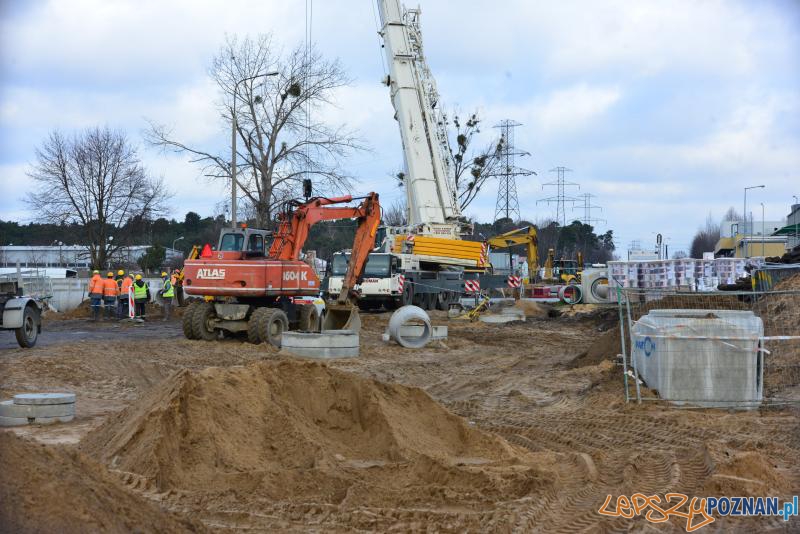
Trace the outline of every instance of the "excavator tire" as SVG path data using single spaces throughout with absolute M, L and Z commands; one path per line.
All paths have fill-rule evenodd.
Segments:
M 299 320 L 298 331 L 316 332 L 320 330 L 319 312 L 314 304 L 306 304 L 299 307 Z
M 193 315 L 196 310 L 199 303 L 193 301 L 187 308 L 184 313 L 182 317 L 182 326 L 184 335 L 188 339 L 198 339 L 194 334 L 193 327 Z
M 249 343 L 255 344 L 259 344 L 263 342 L 259 328 L 260 323 L 261 321 L 269 310 L 269 308 L 257 308 L 252 313 L 248 323 L 247 335 Z
M 282 310 L 275 308 L 263 308 L 264 312 L 258 323 L 258 331 L 263 342 L 268 343 L 275 347 L 280 348 L 282 335 L 284 331 L 288 331 L 288 319 L 286 315 Z
M 200 339 L 208 341 L 214 341 L 217 337 L 217 333 L 213 328 L 209 330 L 208 323 L 209 319 L 212 319 L 216 314 L 213 304 L 208 302 L 203 302 L 198 305 L 192 315 L 192 332 L 196 339 Z

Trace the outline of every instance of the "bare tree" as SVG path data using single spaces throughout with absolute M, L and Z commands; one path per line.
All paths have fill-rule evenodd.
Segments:
M 394 201 L 388 208 L 384 209 L 383 216 L 383 223 L 388 226 L 405 226 L 407 223 L 407 207 L 405 201 Z
M 703 252 L 707 252 L 714 251 L 716 245 L 720 238 L 720 225 L 714 219 L 710 212 L 703 227 L 699 228 L 692 241 L 690 248 L 690 256 L 693 258 L 702 258 Z
M 730 206 L 722 218 L 723 221 L 742 221 L 743 219 L 742 215 L 739 214 L 733 206 Z
M 55 224 L 78 223 L 84 234 L 82 238 L 88 248 L 93 268 L 104 268 L 108 257 L 120 247 L 129 243 L 132 236 L 123 229 L 131 219 L 152 217 L 164 212 L 168 196 L 162 181 L 150 178 L 141 164 L 136 151 L 129 143 L 124 133 L 105 128 L 91 128 L 68 139 L 58 131 L 52 132 L 42 146 L 36 150 L 36 163 L 28 175 L 38 183 L 38 189 L 27 196 L 27 203 L 39 221 Z M 110 239 L 111 230 L 115 230 L 114 239 Z
M 544 266 L 548 255 L 548 250 L 552 248 L 557 251 L 559 247 L 560 226 L 557 222 L 548 218 L 538 220 L 536 224 L 537 229 L 538 257 L 539 265 Z
M 277 48 L 269 35 L 261 35 L 256 38 L 228 38 L 212 62 L 209 74 L 221 91 L 219 110 L 224 123 L 231 124 L 235 93 L 239 144 L 241 148 L 237 155 L 237 178 L 243 198 L 254 206 L 257 224 L 267 227 L 280 203 L 298 195 L 303 178 L 313 179 L 317 190 L 324 193 L 338 193 L 350 190 L 352 178 L 342 164 L 342 159 L 353 151 L 366 148 L 354 132 L 341 125 L 330 126 L 321 120 L 321 108 L 333 104 L 333 93 L 350 82 L 338 61 L 325 60 L 316 50 L 298 46 L 286 54 Z M 152 122 L 146 137 L 150 143 L 163 149 L 190 155 L 192 162 L 202 164 L 204 175 L 213 179 L 230 180 L 230 155 L 210 153 L 196 147 L 191 147 L 174 138 L 167 127 Z M 273 71 L 279 72 L 277 76 L 262 76 Z
M 454 112 L 451 120 L 448 121 L 451 126 L 450 130 L 455 136 L 455 143 L 450 142 L 450 156 L 452 164 L 455 190 L 459 206 L 462 211 L 474 200 L 487 180 L 495 175 L 500 165 L 500 157 L 505 141 L 502 136 L 479 149 L 474 148 L 477 141 L 475 136 L 480 133 L 480 126 L 481 120 L 476 111 L 465 117 L 459 116 L 458 112 Z
M 500 157 L 505 141 L 502 136 L 480 149 L 475 149 L 474 144 L 478 141 L 474 137 L 481 132 L 479 127 L 481 120 L 476 112 L 469 115 L 465 120 L 455 112 L 452 119 L 446 119 L 449 133 L 453 136 L 449 143 L 449 158 L 453 176 L 454 194 L 462 212 L 474 200 L 487 180 L 497 175 L 500 168 L 501 161 Z M 405 173 L 401 171 L 393 175 L 401 187 L 404 185 Z

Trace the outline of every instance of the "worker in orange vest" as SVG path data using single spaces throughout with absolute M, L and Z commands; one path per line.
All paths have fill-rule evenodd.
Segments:
M 119 294 L 119 290 L 113 272 L 108 272 L 105 280 L 103 280 L 103 297 L 105 305 L 105 315 L 106 319 L 110 319 L 114 317 L 117 304 L 117 298 Z
M 129 314 L 129 290 L 133 283 L 133 280 L 129 274 L 126 275 L 124 271 L 120 270 L 118 273 L 122 280 L 118 280 L 120 291 L 118 298 L 118 318 L 121 319 L 127 318 Z
M 93 275 L 88 286 L 88 293 L 91 300 L 91 304 L 93 321 L 97 321 L 99 319 L 103 296 L 103 280 L 98 270 L 94 270 Z

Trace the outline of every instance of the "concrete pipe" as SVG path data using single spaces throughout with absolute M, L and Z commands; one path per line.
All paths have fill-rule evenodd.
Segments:
M 359 357 L 359 333 L 347 330 L 324 330 L 317 333 L 292 331 L 283 333 L 282 338 L 281 352 L 302 357 L 324 359 Z
M 581 286 L 577 285 L 569 285 L 560 287 L 558 294 L 559 299 L 563 302 L 567 304 L 576 304 L 581 302 L 583 293 Z
M 608 278 L 604 277 L 601 277 L 594 280 L 591 285 L 590 290 L 594 298 L 601 301 L 605 301 L 608 300 Z
M 389 321 L 387 330 L 391 339 L 394 339 L 397 343 L 406 348 L 422 348 L 430 341 L 432 333 L 430 319 L 427 313 L 422 309 L 416 306 L 408 305 L 400 308 L 393 313 Z M 416 325 L 422 328 L 403 328 L 412 325 Z

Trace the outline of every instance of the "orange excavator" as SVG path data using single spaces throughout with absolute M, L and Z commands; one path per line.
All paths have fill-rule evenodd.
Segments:
M 295 297 L 316 296 L 320 291 L 320 281 L 313 268 L 299 258 L 311 226 L 324 220 L 357 219 L 358 224 L 343 288 L 336 301 L 328 304 L 322 324 L 322 329 L 341 329 L 358 330 L 360 326 L 354 288 L 362 276 L 368 255 L 373 248 L 377 229 L 381 216 L 378 194 L 371 193 L 364 197 L 312 198 L 304 202 L 289 201 L 278 216 L 280 223 L 277 232 L 244 227 L 223 229 L 215 252 L 206 246 L 198 259 L 186 261 L 184 267 L 184 289 L 187 294 L 206 297 L 205 301 L 190 304 L 183 316 L 184 335 L 190 339 L 214 340 L 224 333 L 247 332 L 248 340 L 253 343 L 265 342 L 280 347 L 282 333 L 287 330 L 318 331 L 321 323 L 316 305 L 295 303 Z M 350 203 L 354 200 L 362 200 L 359 206 L 333 206 Z M 270 237 L 272 241 L 267 251 L 266 242 Z

